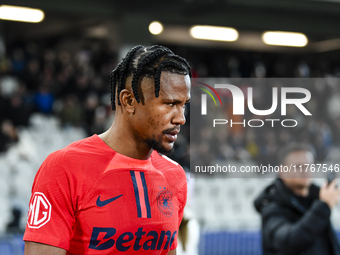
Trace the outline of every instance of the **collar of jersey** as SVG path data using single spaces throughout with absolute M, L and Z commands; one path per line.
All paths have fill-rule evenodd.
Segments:
M 106 171 L 107 171 L 115 169 L 119 169 L 138 170 L 147 170 L 149 171 L 155 169 L 152 163 L 151 155 L 147 160 L 142 160 L 131 158 L 129 157 L 116 152 L 106 169 Z

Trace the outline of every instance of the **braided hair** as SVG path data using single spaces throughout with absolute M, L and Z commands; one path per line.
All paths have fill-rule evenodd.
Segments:
M 157 45 L 146 47 L 139 45 L 130 49 L 126 56 L 122 60 L 115 69 L 111 71 L 110 76 L 111 102 L 112 110 L 115 110 L 116 93 L 119 95 L 121 91 L 125 88 L 125 84 L 127 77 L 131 76 L 132 78 L 131 86 L 135 97 L 138 103 L 140 102 L 140 97 L 138 89 L 138 84 L 141 78 L 146 77 L 153 78 L 155 83 L 155 96 L 159 97 L 161 73 L 164 71 L 191 76 L 190 66 L 185 59 L 175 54 L 166 47 Z M 121 105 L 120 100 L 117 96 L 118 105 Z

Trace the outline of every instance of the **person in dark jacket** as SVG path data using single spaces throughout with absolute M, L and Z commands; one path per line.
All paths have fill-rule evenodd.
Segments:
M 263 255 L 340 255 L 340 244 L 335 232 L 332 227 L 330 220 L 331 209 L 337 204 L 340 194 L 340 190 L 337 189 L 335 181 L 324 185 L 320 188 L 313 184 L 309 174 L 304 170 L 300 173 L 279 173 L 279 177 L 261 193 L 254 203 L 255 207 L 262 217 L 262 235 Z M 281 153 L 279 158 L 282 165 L 290 166 L 290 164 L 305 167 L 305 164 L 312 164 L 315 160 L 309 148 L 303 145 L 295 144 L 291 144 L 284 148 Z

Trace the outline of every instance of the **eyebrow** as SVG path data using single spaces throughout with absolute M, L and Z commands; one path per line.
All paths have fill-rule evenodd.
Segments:
M 177 104 L 182 103 L 182 101 L 181 100 L 173 99 L 164 99 L 165 102 L 169 102 Z M 190 102 L 190 99 L 189 99 L 184 103 L 186 104 Z

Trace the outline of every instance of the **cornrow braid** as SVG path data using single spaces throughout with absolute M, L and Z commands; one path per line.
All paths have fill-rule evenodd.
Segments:
M 191 78 L 192 77 L 191 70 L 191 68 L 189 64 L 186 59 L 183 58 L 177 55 L 173 54 L 167 58 L 170 58 L 176 60 L 180 63 L 184 63 L 186 68 L 188 68 L 188 74 Z
M 160 90 L 160 80 L 162 71 L 167 71 L 184 75 L 188 75 L 191 77 L 190 67 L 187 61 L 183 58 L 175 54 L 169 49 L 163 46 L 157 45 L 146 47 L 139 45 L 129 50 L 126 56 L 110 74 L 111 102 L 112 110 L 116 109 L 115 102 L 116 104 L 116 97 L 118 105 L 120 105 L 119 95 L 125 87 L 127 77 L 132 77 L 131 85 L 134 96 L 139 104 L 140 98 L 138 87 L 140 78 L 146 77 L 153 78 L 155 82 L 155 96 L 158 97 Z
M 129 63 L 133 57 L 136 52 L 137 51 L 143 47 L 142 45 L 138 45 L 138 46 L 133 47 L 127 54 L 125 58 L 123 60 L 121 64 L 119 75 L 120 75 L 119 79 L 118 88 L 118 96 L 125 87 L 126 75 L 124 75 L 129 64 Z M 119 95 L 118 98 L 118 105 L 120 105 Z
M 158 67 L 154 78 L 155 84 L 155 96 L 157 97 L 159 96 L 160 86 L 160 80 L 162 71 L 170 71 L 172 70 L 168 70 L 170 66 L 171 67 L 174 69 L 178 69 L 180 70 L 185 68 L 182 65 L 175 61 L 170 59 L 168 59 L 161 63 Z
M 115 105 L 116 91 L 117 88 L 117 94 L 118 96 L 123 89 L 124 89 L 126 77 L 124 74 L 129 63 L 134 55 L 136 51 L 143 47 L 142 45 L 138 45 L 129 50 L 129 51 L 126 56 L 119 64 L 111 73 L 110 77 L 111 95 L 111 106 L 112 110 L 116 109 Z M 118 97 L 118 105 L 120 105 L 119 95 Z
M 152 61 L 153 61 L 158 58 L 158 57 L 166 54 L 167 53 L 171 53 L 173 52 L 166 48 L 159 48 L 155 51 L 153 52 L 148 55 L 146 54 L 144 54 L 139 61 L 137 68 L 134 72 L 133 75 L 132 83 L 131 83 L 133 90 L 133 92 L 138 103 L 140 102 L 140 100 L 138 90 L 138 82 L 140 77 L 140 73 L 143 71 L 143 67 L 145 66 Z

